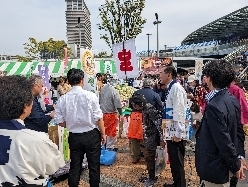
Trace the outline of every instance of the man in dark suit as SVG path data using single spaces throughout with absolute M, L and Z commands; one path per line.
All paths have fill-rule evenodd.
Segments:
M 25 127 L 32 130 L 48 133 L 48 123 L 53 119 L 54 115 L 54 107 L 49 105 L 46 105 L 46 109 L 44 110 L 43 110 L 39 101 L 39 97 L 43 87 L 43 78 L 37 75 L 34 75 L 30 77 L 30 81 L 32 82 L 32 92 L 34 97 L 32 109 L 30 114 L 25 120 Z M 45 114 L 49 112 L 51 112 L 51 113 L 47 115 Z
M 244 172 L 245 166 L 240 159 L 240 154 L 244 149 L 241 144 L 239 139 L 240 135 L 238 134 L 241 127 L 240 112 L 240 105 L 238 100 L 233 95 L 229 93 L 227 89 L 235 77 L 235 71 L 230 63 L 223 61 L 212 61 L 204 66 L 203 74 L 206 75 L 206 82 L 211 92 L 205 96 L 208 103 L 205 111 L 201 126 L 200 127 L 196 134 L 196 170 L 201 179 L 203 184 L 207 187 L 213 186 L 218 187 L 222 187 L 229 186 L 230 177 L 234 175 L 241 180 L 245 178 Z
M 147 78 L 143 80 L 143 88 L 139 90 L 135 91 L 133 95 L 138 94 L 140 94 L 144 96 L 147 101 L 147 103 L 149 103 L 162 113 L 163 109 L 162 102 L 160 97 L 158 93 L 154 92 L 153 89 L 152 90 L 154 84 L 152 79 Z

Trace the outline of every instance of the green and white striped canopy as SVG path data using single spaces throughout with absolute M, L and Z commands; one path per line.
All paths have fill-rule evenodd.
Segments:
M 5 71 L 8 73 L 5 75 L 19 75 L 30 76 L 31 73 L 36 74 L 38 74 L 38 65 L 46 65 L 48 66 L 50 75 L 59 76 L 67 73 L 68 70 L 64 70 L 64 63 L 60 61 L 56 61 L 58 62 L 0 62 L 0 71 Z M 82 67 L 81 62 L 78 60 L 68 61 L 68 69 L 75 68 L 81 69 Z
M 116 68 L 116 66 L 114 60 L 95 60 L 95 69 L 96 73 L 107 73 L 107 71 L 111 74 L 115 74 L 117 73 Z
M 33 61 L 35 62 L 0 62 L 0 71 L 5 71 L 7 76 L 8 75 L 17 75 L 30 76 L 32 72 L 33 74 L 37 74 L 39 73 L 38 69 L 38 65 L 47 65 L 49 69 L 49 74 L 54 77 L 65 75 L 65 74 L 69 71 L 64 69 L 64 63 L 63 61 L 51 62 Z M 95 60 L 95 73 L 106 73 L 107 71 L 112 74 L 118 73 L 116 71 L 115 61 L 111 60 L 97 60 L 99 59 Z M 68 69 L 74 68 L 81 69 L 82 69 L 82 65 L 80 60 L 78 59 L 74 59 L 76 60 L 69 60 L 68 63 Z

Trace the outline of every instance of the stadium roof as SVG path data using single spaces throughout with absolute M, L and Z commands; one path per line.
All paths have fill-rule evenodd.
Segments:
M 241 33 L 248 30 L 248 6 L 245 7 L 240 9 L 227 15 L 216 20 L 198 29 L 189 35 L 182 41 L 182 45 L 187 44 L 198 43 L 206 41 L 218 40 L 222 38 L 227 38 L 232 35 Z

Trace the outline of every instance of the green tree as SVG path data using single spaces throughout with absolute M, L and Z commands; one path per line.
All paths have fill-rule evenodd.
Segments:
M 98 25 L 98 29 L 106 32 L 99 37 L 104 40 L 112 50 L 112 44 L 118 43 L 123 41 L 123 39 L 127 40 L 129 39 L 136 38 L 136 36 L 142 32 L 143 25 L 146 23 L 146 19 L 142 18 L 141 14 L 145 6 L 145 0 L 105 0 L 104 4 L 99 8 L 101 23 L 97 24 Z
M 113 57 L 112 52 L 109 56 L 107 52 L 108 51 L 103 51 L 99 53 L 95 55 L 94 54 L 94 58 L 109 58 Z
M 46 41 L 38 41 L 34 38 L 29 38 L 29 42 L 24 44 L 23 43 L 24 47 L 26 56 L 17 56 L 19 62 L 20 61 L 26 61 L 28 62 L 33 60 L 39 58 L 43 60 L 52 59 L 58 60 L 62 60 L 64 57 L 64 48 L 66 47 L 68 50 L 68 56 L 69 58 L 72 53 L 72 52 L 69 46 L 67 46 L 66 42 L 63 40 L 53 40 L 53 38 L 51 38 Z

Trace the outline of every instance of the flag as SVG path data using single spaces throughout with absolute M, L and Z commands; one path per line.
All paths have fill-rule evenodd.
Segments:
M 139 69 L 136 54 L 135 40 L 133 39 L 132 39 L 124 42 L 124 44 L 123 46 L 123 42 L 119 43 L 113 45 L 112 50 L 113 48 L 113 55 L 116 67 L 117 74 L 119 79 L 131 78 L 135 78 L 139 76 Z
M 44 82 L 44 88 L 43 92 L 44 91 L 42 95 L 42 99 L 44 99 L 45 104 L 51 105 L 52 104 L 53 104 L 51 99 L 51 95 L 50 91 L 51 87 L 49 80 L 50 79 L 49 75 L 49 71 L 48 66 L 39 65 L 38 68 L 39 74 L 42 78 Z
M 64 69 L 67 70 L 68 68 L 68 52 L 67 48 L 64 48 Z
M 204 64 L 203 63 L 203 59 L 198 59 L 196 60 L 195 61 L 195 75 L 197 79 L 197 81 L 198 79 L 200 84 L 201 84 L 201 80 L 202 72 Z

